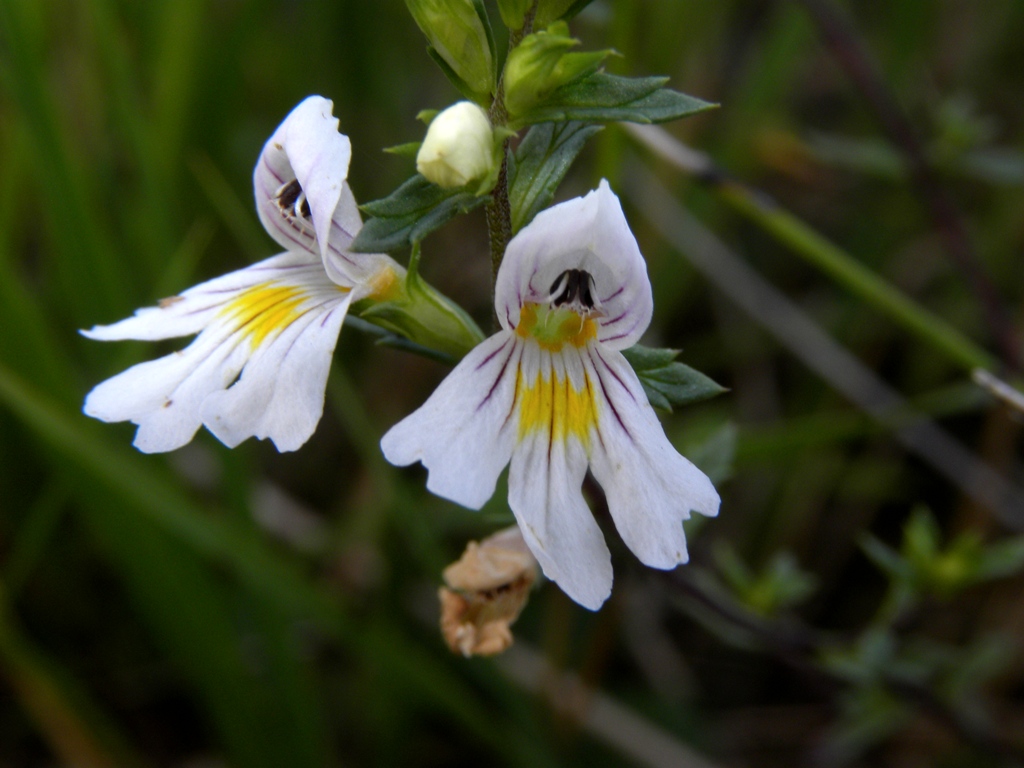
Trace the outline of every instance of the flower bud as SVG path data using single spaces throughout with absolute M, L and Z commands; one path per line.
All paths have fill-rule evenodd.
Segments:
M 505 91 L 505 105 L 510 115 L 521 115 L 546 98 L 556 89 L 595 72 L 611 51 L 609 50 L 585 53 L 568 53 L 580 42 L 570 36 L 565 22 L 556 22 L 546 30 L 526 36 L 517 47 L 510 52 L 504 73 Z
M 417 169 L 425 178 L 443 188 L 459 187 L 484 178 L 490 173 L 495 164 L 493 132 L 486 113 L 478 106 L 468 101 L 462 101 L 451 106 L 436 116 L 430 124 L 425 138 L 417 155 Z
M 471 0 L 406 0 L 407 5 L 416 22 L 427 38 L 431 48 L 472 93 L 484 98 L 490 95 L 494 87 L 494 63 L 485 12 L 481 3 Z

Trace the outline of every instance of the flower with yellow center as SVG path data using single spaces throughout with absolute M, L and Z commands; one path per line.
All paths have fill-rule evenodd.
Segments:
M 612 518 L 623 540 L 644 564 L 668 570 L 688 559 L 682 522 L 693 512 L 716 515 L 720 498 L 707 476 L 677 452 L 667 439 L 637 377 L 620 351 L 636 343 L 651 321 L 652 296 L 644 262 L 615 195 L 604 180 L 596 191 L 543 211 L 510 242 L 496 280 L 496 310 L 502 329 L 470 352 L 421 407 L 385 434 L 381 445 L 388 461 L 402 466 L 421 461 L 428 470 L 428 490 L 471 508 L 480 508 L 493 494 L 498 476 L 509 462 L 509 502 L 528 546 L 546 574 L 577 602 L 590 609 L 597 609 L 611 593 L 612 571 L 609 550 L 580 490 L 588 468 L 604 490 Z
M 130 421 L 138 425 L 134 446 L 147 453 L 173 450 L 189 442 L 203 424 L 220 440 L 232 448 L 250 436 L 272 439 L 279 451 L 294 451 L 309 439 L 322 414 L 329 366 L 344 317 L 351 303 L 364 298 L 386 299 L 405 271 L 388 256 L 353 253 L 348 248 L 363 224 L 347 180 L 351 151 L 349 139 L 340 133 L 330 100 L 315 95 L 301 102 L 279 126 L 264 147 L 253 174 L 257 213 L 268 232 L 286 252 L 194 287 L 111 326 L 97 326 L 82 334 L 97 340 L 156 340 L 199 334 L 187 348 L 153 361 L 141 363 L 98 385 L 86 397 L 84 413 L 107 422 Z

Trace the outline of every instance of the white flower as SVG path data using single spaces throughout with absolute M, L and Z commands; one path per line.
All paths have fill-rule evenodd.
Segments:
M 443 188 L 459 187 L 484 178 L 494 167 L 494 149 L 493 132 L 486 113 L 477 105 L 468 101 L 461 101 L 449 107 L 437 115 L 431 122 L 417 156 L 417 169 L 425 178 Z
M 588 467 L 604 490 L 612 518 L 623 540 L 644 564 L 668 570 L 688 559 L 682 523 L 692 511 L 714 516 L 720 499 L 709 479 L 670 445 L 633 369 L 619 351 L 636 343 L 651 320 L 652 296 L 644 262 L 615 195 L 603 180 L 598 190 L 543 211 L 510 242 L 496 281 L 496 309 L 502 330 L 476 347 L 449 375 L 421 408 L 393 427 L 382 439 L 383 454 L 396 466 L 421 461 L 429 471 L 427 486 L 433 493 L 477 509 L 492 496 L 498 476 L 509 461 L 509 502 L 529 547 L 547 575 L 578 603 L 597 609 L 611 593 L 611 558 L 602 534 L 582 497 L 581 486 Z
M 294 109 L 266 143 L 253 173 L 257 212 L 266 229 L 287 252 L 194 287 L 111 326 L 97 326 L 82 334 L 97 340 L 155 340 L 199 334 L 186 349 L 132 367 L 95 387 L 85 399 L 85 414 L 109 422 L 130 420 L 139 426 L 133 444 L 144 453 L 170 451 L 188 443 L 202 424 L 231 448 L 251 436 L 271 439 L 280 451 L 296 450 L 310 437 L 322 415 L 326 382 L 332 355 L 345 314 L 353 300 L 385 294 L 404 271 L 387 256 L 350 253 L 348 247 L 363 224 L 346 180 L 351 153 L 349 138 L 341 134 L 329 100 L 312 95 Z

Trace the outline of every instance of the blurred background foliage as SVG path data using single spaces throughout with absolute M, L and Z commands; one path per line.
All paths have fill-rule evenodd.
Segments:
M 1014 0 L 886 0 L 835 5 L 812 0 L 596 0 L 572 25 L 588 49 L 615 47 L 612 72 L 670 75 L 672 86 L 723 106 L 667 129 L 708 156 L 742 188 L 713 173 L 684 174 L 611 125 L 592 141 L 559 197 L 583 193 L 604 175 L 619 189 L 650 268 L 657 309 L 648 342 L 684 349 L 681 359 L 731 388 L 731 394 L 665 417 L 669 436 L 716 480 L 724 498 L 720 518 L 690 528 L 692 563 L 669 575 L 643 569 L 606 526 L 617 572 L 612 601 L 591 615 L 548 584 L 536 593 L 516 628 L 517 647 L 497 661 L 452 657 L 436 632 L 438 573 L 466 544 L 510 519 L 501 490 L 480 515 L 427 495 L 421 469 L 397 471 L 384 464 L 376 445 L 382 431 L 421 402 L 447 371 L 441 364 L 377 347 L 354 327 L 343 331 L 329 385 L 327 410 L 315 437 L 295 455 L 251 442 L 230 452 L 205 433 L 171 456 L 144 456 L 131 449 L 132 426 L 90 423 L 78 409 L 94 383 L 156 352 L 151 344 L 96 345 L 75 333 L 275 252 L 252 210 L 250 172 L 265 139 L 296 102 L 314 92 L 329 97 L 355 148 L 350 179 L 361 202 L 383 197 L 411 173 L 411 161 L 378 150 L 422 137 L 417 111 L 449 105 L 458 95 L 429 62 L 422 37 L 399 0 L 0 0 L 0 765 L 152 766 L 507 765 L 1019 765 L 1024 753 L 1024 595 L 1019 414 L 970 382 L 971 355 L 1014 381 L 1019 368 L 1024 234 L 1024 5 Z M 425 275 L 486 324 L 490 313 L 486 235 L 480 210 L 432 235 L 423 248 Z M 738 259 L 761 276 L 752 302 L 771 309 L 770 292 L 853 357 L 856 376 L 887 382 L 896 400 L 851 397 L 848 370 L 746 307 L 691 256 L 703 252 Z M 780 210 L 822 234 L 925 318 L 916 326 L 843 273 L 802 258 L 792 230 L 770 226 Z M 927 334 L 942 321 L 971 340 L 960 358 Z M 923 416 L 943 439 L 906 437 Z

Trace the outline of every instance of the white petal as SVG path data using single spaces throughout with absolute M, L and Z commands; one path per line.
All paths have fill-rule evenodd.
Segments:
M 583 498 L 581 488 L 587 470 L 587 457 L 583 445 L 576 439 L 552 440 L 548 432 L 537 430 L 526 436 L 513 452 L 509 474 L 509 504 L 519 523 L 524 539 L 546 575 L 579 604 L 591 610 L 597 610 L 610 595 L 613 578 L 610 555 L 602 534 Z
M 688 560 L 683 522 L 694 511 L 710 516 L 718 514 L 719 495 L 706 475 L 676 451 L 667 438 L 633 370 L 620 353 L 603 349 L 596 343 L 587 346 L 585 362 L 589 374 L 600 383 L 595 389 L 604 401 L 600 407 L 598 438 L 592 445 L 590 463 L 592 473 L 605 491 L 610 512 L 625 543 L 643 563 L 654 568 L 669 569 Z
M 205 405 L 210 396 L 231 386 L 241 372 L 243 380 L 257 382 L 264 376 L 279 377 L 274 386 L 258 391 L 247 385 L 240 388 L 224 417 L 225 431 L 236 443 L 248 435 L 271 436 L 285 451 L 299 446 L 298 435 L 311 433 L 311 412 L 322 410 L 323 358 L 330 358 L 350 295 L 328 280 L 315 256 L 294 253 L 282 255 L 190 290 L 182 301 L 162 309 L 154 308 L 113 326 L 91 332 L 94 338 L 160 338 L 179 334 L 185 325 L 179 306 L 191 301 L 207 324 L 186 349 L 136 366 L 96 386 L 85 401 L 85 414 L 110 422 L 129 420 L 139 425 L 134 444 L 144 452 L 170 451 L 189 442 L 202 422 L 204 412 L 212 418 L 220 412 Z M 297 356 L 303 364 L 314 365 L 307 382 L 296 373 Z M 257 401 L 266 401 L 265 407 L 253 406 L 246 411 L 243 393 Z M 286 387 L 293 387 L 297 397 L 286 398 Z M 209 285 L 219 282 L 221 288 L 210 292 Z
M 288 252 L 269 258 L 245 268 L 213 279 L 190 288 L 179 295 L 162 300 L 158 306 L 141 308 L 131 317 L 108 326 L 95 326 L 87 331 L 81 331 L 82 335 L 95 340 L 160 340 L 195 334 L 207 327 L 220 312 L 242 291 L 267 282 L 288 281 L 301 283 L 326 284 L 321 263 L 315 256 L 301 252 Z
M 313 433 L 323 413 L 326 385 L 334 348 L 352 296 L 351 293 L 322 311 L 310 311 L 292 323 L 271 343 L 260 346 L 246 364 L 238 381 L 226 390 L 216 391 L 206 397 L 200 410 L 203 423 L 220 441 L 233 448 L 252 435 L 260 439 L 270 438 L 280 452 L 294 451 L 303 445 Z
M 258 214 L 266 229 L 283 247 L 292 250 L 298 247 L 316 252 L 323 257 L 330 237 L 333 218 L 346 181 L 351 155 L 350 139 L 338 132 L 338 120 L 332 114 L 332 101 L 319 96 L 310 96 L 293 109 L 266 143 L 254 169 L 254 185 Z M 306 197 L 313 225 L 304 217 L 286 212 L 278 199 L 281 189 L 296 179 Z
M 388 462 L 402 467 L 420 460 L 429 472 L 427 486 L 433 493 L 473 509 L 479 509 L 493 494 L 498 477 L 511 456 L 517 422 L 512 411 L 523 343 L 512 334 L 501 331 L 475 347 L 455 368 L 421 407 L 390 429 L 380 443 Z
M 201 335 L 186 350 L 136 365 L 98 385 L 87 395 L 83 410 L 86 415 L 108 422 L 131 421 L 139 426 L 133 443 L 139 450 L 148 453 L 170 451 L 188 443 L 202 424 L 197 412 L 201 402 L 210 391 L 227 386 L 242 364 L 239 358 L 240 347 L 227 340 L 224 333 L 211 332 Z
M 351 253 L 349 247 L 363 225 L 356 201 L 346 180 L 352 152 L 348 137 L 338 132 L 338 119 L 332 116 L 333 102 L 320 96 L 311 96 L 299 104 L 286 118 L 266 143 L 254 169 L 253 181 L 257 212 L 268 233 L 287 250 L 303 250 L 320 256 L 328 276 L 341 286 L 369 282 L 385 264 L 395 265 L 390 258 L 382 255 Z M 296 212 L 295 196 L 301 187 L 310 211 L 308 218 Z M 282 198 L 281 192 L 294 182 L 298 184 L 289 197 Z
M 602 316 L 598 320 L 598 339 L 612 349 L 624 349 L 636 343 L 649 324 L 653 307 L 652 294 L 645 263 L 623 213 L 619 201 L 603 179 L 598 188 L 581 198 L 575 198 L 541 212 L 510 241 L 496 280 L 495 308 L 501 325 L 509 330 L 518 326 L 520 309 L 525 302 L 546 303 L 553 285 L 565 270 L 576 269 L 587 271 L 594 279 L 594 290 Z

